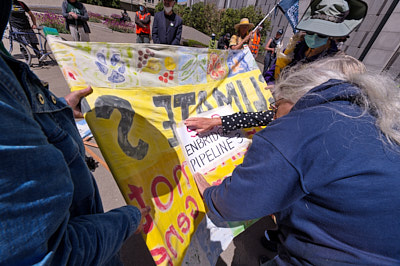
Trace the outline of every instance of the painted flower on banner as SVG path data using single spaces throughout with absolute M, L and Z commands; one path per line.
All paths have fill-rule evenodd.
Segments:
M 109 60 L 107 60 L 106 55 L 102 52 L 98 52 L 96 55 L 96 59 L 95 63 L 101 73 L 107 76 L 107 80 L 113 83 L 121 83 L 125 81 L 125 76 L 126 68 L 125 64 L 121 59 L 121 55 L 117 53 L 111 53 Z
M 225 62 L 226 60 L 223 56 L 222 54 L 218 54 L 217 52 L 213 52 L 209 54 L 209 60 L 207 69 L 207 73 L 211 78 L 213 80 L 219 80 L 224 78 L 227 74 L 226 66 Z
M 67 67 L 64 67 L 63 69 L 63 73 L 66 78 L 75 81 L 77 80 L 79 76 L 75 70 L 71 68 Z
M 65 78 L 67 82 L 70 86 L 78 86 L 85 85 L 86 83 L 84 79 L 82 79 L 82 73 L 76 68 L 75 68 L 68 66 L 63 66 L 62 71 Z
M 246 53 L 245 53 L 241 50 L 230 50 L 229 53 L 231 53 L 227 61 L 229 69 L 229 73 L 228 76 L 231 77 L 236 75 L 240 73 L 244 73 L 248 71 L 250 71 L 250 69 L 247 62 L 246 61 Z
M 170 71 L 171 71 L 175 70 L 176 66 L 176 64 L 173 58 L 171 57 L 166 57 L 164 61 L 165 64 L 165 68 Z

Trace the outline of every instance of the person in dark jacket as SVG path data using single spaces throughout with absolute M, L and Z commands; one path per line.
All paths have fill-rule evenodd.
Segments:
M 226 33 L 223 37 L 222 35 L 218 41 L 218 49 L 226 50 L 229 49 L 229 45 L 231 36 L 230 33 Z
M 266 72 L 269 68 L 271 64 L 275 62 L 276 57 L 276 53 L 275 48 L 280 44 L 282 35 L 283 35 L 283 30 L 281 29 L 279 29 L 276 33 L 275 37 L 270 39 L 266 45 L 265 47 L 265 51 L 264 66 L 263 73 L 267 73 Z
M 154 16 L 152 31 L 152 35 L 153 43 L 159 44 L 180 45 L 181 40 L 183 23 L 182 19 L 178 15 L 173 12 L 173 7 L 175 4 L 175 0 L 163 0 L 164 10 L 156 13 Z
M 140 231 L 142 217 L 148 214 L 149 208 L 140 210 L 133 206 L 125 206 L 104 212 L 96 182 L 85 162 L 85 149 L 73 116 L 82 117 L 79 105 L 80 99 L 92 92 L 91 87 L 71 93 L 64 98 L 57 98 L 24 63 L 18 61 L 6 54 L 0 52 L 0 219 L 0 265 L 122 265 L 118 254 L 123 242 L 136 231 Z M 11 0 L 2 0 L 0 4 L 0 36 L 2 36 L 11 10 Z
M 70 31 L 74 41 L 82 41 L 89 42 L 90 40 L 89 36 L 90 30 L 87 22 L 89 19 L 88 13 L 84 5 L 76 0 L 65 0 L 62 4 L 62 14 L 66 21 L 66 29 Z
M 123 9 L 123 12 L 121 12 L 121 16 L 120 21 L 125 22 L 130 22 L 131 20 L 131 19 L 126 9 Z
M 278 255 L 265 265 L 400 265 L 400 228 L 398 224 L 400 217 L 400 180 L 399 176 L 400 166 L 400 96 L 396 82 L 384 76 L 362 73 L 363 65 L 357 71 L 357 60 L 350 57 L 336 56 L 308 64 L 306 68 L 294 67 L 284 72 L 274 88 L 278 116 L 268 127 L 254 135 L 252 144 L 242 163 L 219 186 L 210 186 L 201 174 L 193 175 L 210 211 L 216 216 L 227 221 L 242 221 L 275 214 L 278 228 Z M 351 65 L 356 66 L 354 71 L 347 70 Z

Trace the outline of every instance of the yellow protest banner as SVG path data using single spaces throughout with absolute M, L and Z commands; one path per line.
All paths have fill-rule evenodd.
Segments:
M 157 265 L 180 265 L 183 261 L 186 253 L 197 227 L 204 219 L 206 210 L 175 134 L 173 127 L 190 116 L 202 113 L 224 105 L 231 105 L 234 111 L 248 112 L 266 110 L 270 93 L 264 89 L 266 85 L 256 64 L 248 49 L 243 51 L 224 51 L 161 45 L 65 42 L 51 35 L 49 39 L 52 50 L 72 91 L 91 85 L 94 91 L 81 106 L 88 110 L 85 117 L 107 163 L 127 203 L 139 207 L 151 206 L 152 210 L 145 218 L 144 239 Z M 208 172 L 206 176 L 210 183 L 217 184 L 232 172 L 235 166 L 241 163 L 245 152 L 241 152 L 232 155 L 227 161 Z M 257 130 L 251 129 L 245 133 L 250 138 Z M 237 228 L 232 228 L 232 236 L 238 233 Z

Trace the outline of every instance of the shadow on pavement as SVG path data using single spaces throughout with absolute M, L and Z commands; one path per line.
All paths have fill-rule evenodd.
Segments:
M 236 237 L 225 252 L 220 256 L 215 266 L 240 265 L 259 265 L 259 256 L 266 256 L 272 259 L 272 258 L 276 256 L 276 252 L 268 250 L 262 245 L 260 240 L 263 236 L 266 229 L 273 229 L 275 226 L 271 218 L 267 217 L 264 217 L 251 226 L 245 231 Z M 134 235 L 125 242 L 120 252 L 121 258 L 125 266 L 140 266 L 145 265 L 147 266 L 156 265 L 153 260 L 151 255 L 142 236 L 140 235 Z M 228 253 L 234 252 L 232 254 L 223 254 L 227 252 Z
M 125 242 L 120 251 L 121 260 L 125 266 L 147 266 L 156 265 L 151 255 L 141 234 L 134 234 Z
M 267 229 L 274 229 L 276 225 L 270 217 L 264 217 L 251 226 L 246 230 L 235 238 L 226 251 L 221 255 L 216 264 L 216 266 L 237 265 L 259 265 L 259 260 L 260 256 L 265 256 L 271 259 L 276 256 L 276 252 L 271 251 L 266 249 L 261 243 L 261 239 L 264 235 L 264 231 Z M 224 256 L 226 252 L 233 252 L 228 250 L 234 248 L 233 254 L 229 254 L 229 256 Z M 228 258 L 224 260 L 224 257 L 228 257 Z M 229 261 L 229 257 L 231 257 L 231 261 Z

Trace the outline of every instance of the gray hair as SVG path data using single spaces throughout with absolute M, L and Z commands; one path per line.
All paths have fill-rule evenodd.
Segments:
M 367 113 L 373 113 L 376 118 L 376 125 L 382 132 L 390 144 L 400 144 L 400 90 L 394 80 L 386 75 L 367 73 L 364 65 L 356 59 L 347 55 L 340 55 L 316 61 L 312 63 L 304 65 L 297 65 L 283 72 L 273 90 L 275 99 L 283 98 L 295 103 L 304 95 L 313 88 L 331 79 L 337 79 L 346 81 L 355 85 L 361 89 L 361 94 L 357 102 L 364 110 L 363 115 Z

